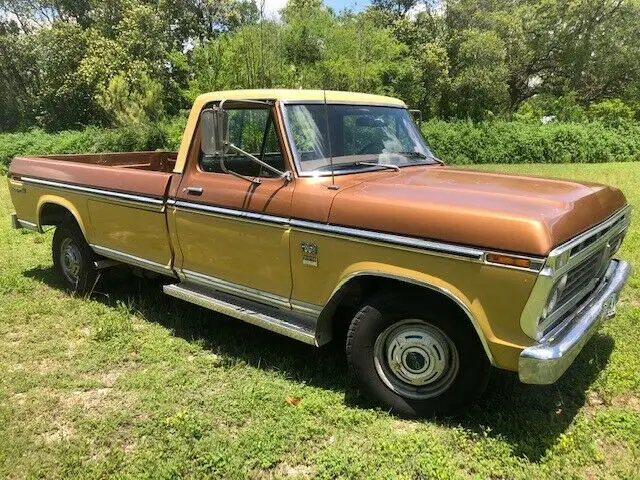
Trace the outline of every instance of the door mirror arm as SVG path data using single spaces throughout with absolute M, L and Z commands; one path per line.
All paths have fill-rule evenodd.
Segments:
M 243 150 L 231 143 L 227 143 L 227 148 L 247 157 L 259 165 L 270 171 L 274 173 L 279 177 L 284 179 L 285 181 L 290 182 L 292 179 L 292 175 L 290 171 L 282 171 L 261 160 L 250 153 Z M 220 160 L 222 169 L 228 172 L 224 163 L 224 154 Z M 240 175 L 240 177 L 244 178 L 251 181 L 257 180 L 259 184 L 260 180 L 258 179 L 253 179 L 251 180 L 247 177 Z M 229 171 L 230 173 L 234 172 Z

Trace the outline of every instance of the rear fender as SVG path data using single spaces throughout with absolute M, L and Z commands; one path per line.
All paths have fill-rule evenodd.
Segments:
M 38 201 L 37 210 L 38 228 L 42 230 L 42 225 L 41 221 L 42 217 L 42 211 L 45 205 L 50 204 L 54 204 L 66 209 L 73 217 L 80 228 L 85 238 L 88 239 L 88 231 L 77 207 L 70 201 L 60 196 L 47 194 L 48 195 L 42 195 Z

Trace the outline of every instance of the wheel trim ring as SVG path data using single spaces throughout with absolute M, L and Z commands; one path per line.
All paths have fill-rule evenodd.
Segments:
M 76 285 L 79 279 L 82 261 L 82 255 L 79 249 L 75 243 L 71 238 L 64 238 L 61 244 L 60 251 L 60 263 L 62 272 L 65 277 L 71 284 Z
M 421 400 L 435 397 L 441 394 L 449 388 L 456 378 L 459 368 L 459 357 L 458 352 L 452 340 L 439 328 L 434 325 L 419 319 L 407 319 L 395 323 L 383 331 L 377 338 L 374 345 L 374 364 L 378 375 L 385 385 L 395 393 L 403 397 Z M 397 359 L 394 351 L 400 348 L 403 353 L 419 351 L 425 360 L 425 368 L 413 370 L 413 376 L 407 365 L 391 365 L 393 359 Z M 417 331 L 422 338 L 414 338 L 416 344 L 406 345 L 404 349 L 398 343 L 398 339 L 406 335 L 408 331 L 412 337 Z M 434 359 L 437 355 L 434 351 L 434 346 L 441 356 L 441 360 L 434 365 Z M 416 376 L 419 381 L 415 383 L 410 380 L 416 380 Z

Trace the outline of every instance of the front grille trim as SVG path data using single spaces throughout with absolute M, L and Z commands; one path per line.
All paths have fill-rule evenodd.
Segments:
M 558 301 L 561 308 L 575 295 L 583 290 L 591 283 L 593 279 L 597 279 L 601 271 L 603 265 L 607 259 L 605 259 L 605 255 L 606 246 L 588 257 L 567 273 L 567 283 Z
M 564 274 L 580 266 L 596 252 L 610 243 L 615 251 L 616 244 L 614 240 L 624 236 L 631 220 L 631 206 L 625 205 L 601 223 L 556 247 L 550 252 L 540 273 L 534 285 L 520 318 L 520 323 L 523 333 L 536 340 L 540 340 L 545 332 L 552 330 L 571 308 L 578 308 L 581 301 L 585 298 L 587 293 L 597 287 L 594 282 L 594 287 L 578 293 L 574 298 L 568 299 L 561 310 L 556 309 L 552 314 L 545 319 L 541 319 L 542 312 L 554 285 Z M 573 307 L 567 307 L 571 302 L 575 302 Z M 602 277 L 602 271 L 596 278 Z

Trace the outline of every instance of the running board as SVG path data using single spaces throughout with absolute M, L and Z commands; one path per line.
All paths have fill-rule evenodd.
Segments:
M 163 289 L 165 294 L 235 318 L 266 329 L 312 345 L 317 345 L 314 331 L 311 327 L 314 322 L 308 317 L 301 316 L 293 312 L 275 308 L 218 291 L 205 289 L 192 284 L 181 283 L 165 285 Z

